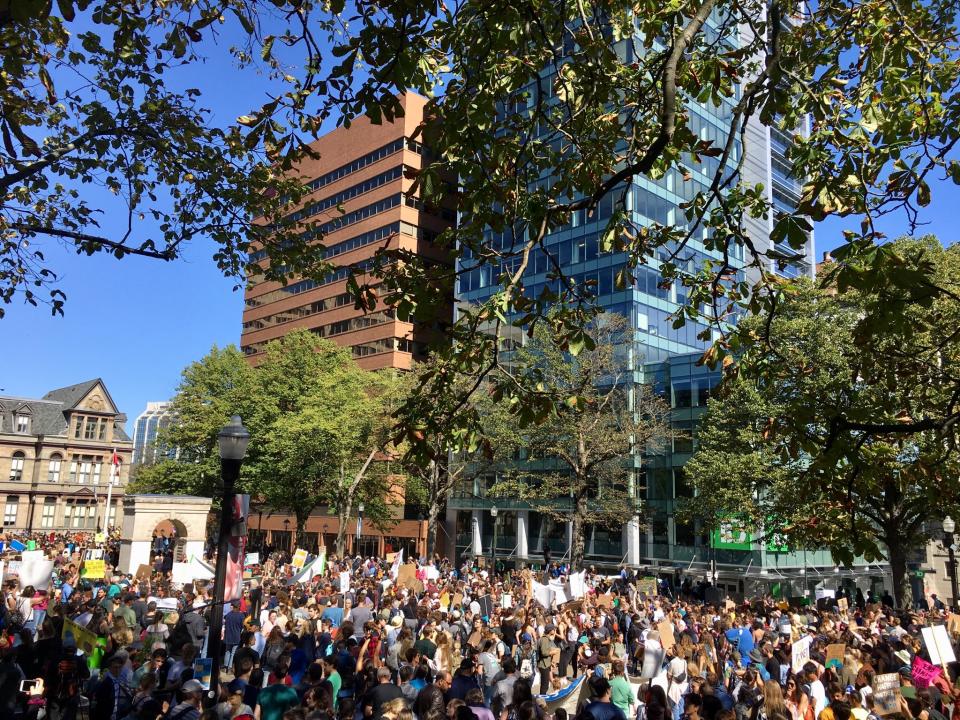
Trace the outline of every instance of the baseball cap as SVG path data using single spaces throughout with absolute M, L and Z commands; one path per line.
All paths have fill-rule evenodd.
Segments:
M 183 683 L 181 687 L 182 692 L 187 693 L 203 692 L 203 686 L 198 680 L 194 679 L 190 679 Z

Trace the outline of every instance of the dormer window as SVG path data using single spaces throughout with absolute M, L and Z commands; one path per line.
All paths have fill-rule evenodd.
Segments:
M 30 415 L 23 413 L 18 413 L 15 417 L 15 424 L 16 432 L 22 434 L 28 434 L 30 431 Z

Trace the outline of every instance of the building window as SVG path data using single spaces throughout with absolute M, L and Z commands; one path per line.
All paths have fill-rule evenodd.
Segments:
M 17 433 L 25 434 L 29 433 L 30 427 L 30 416 L 26 414 L 17 414 L 15 419 L 16 429 Z
M 48 482 L 53 483 L 59 483 L 62 463 L 62 456 L 59 454 L 53 454 L 50 458 L 48 468 Z
M 55 523 L 56 499 L 51 497 L 46 497 L 42 508 L 41 523 L 41 527 L 46 529 L 53 528 Z
M 70 482 L 74 482 L 82 484 L 99 484 L 102 466 L 102 456 L 79 455 L 75 455 L 72 460 L 70 470 Z
M 8 496 L 6 500 L 4 512 L 3 523 L 3 527 L 10 527 L 15 525 L 17 521 L 19 499 L 18 496 Z
M 80 438 L 82 435 L 84 423 L 84 416 L 77 416 L 75 421 L 74 430 L 73 434 L 74 438 Z
M 84 502 L 72 502 L 68 501 L 64 510 L 64 526 L 76 529 L 91 528 L 95 528 L 96 509 L 95 505 Z
M 18 481 L 22 480 L 25 457 L 24 453 L 19 451 L 12 454 L 10 470 L 9 480 L 14 481 Z
M 102 419 L 99 425 L 98 434 L 98 440 L 102 441 L 106 439 L 106 435 L 107 427 L 108 422 L 107 419 Z
M 84 439 L 89 440 L 95 440 L 98 436 L 98 430 L 99 420 L 94 417 L 88 417 L 86 420 L 84 435 Z

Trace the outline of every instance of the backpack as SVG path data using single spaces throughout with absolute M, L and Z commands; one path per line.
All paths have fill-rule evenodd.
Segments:
M 55 699 L 59 704 L 64 704 L 79 696 L 80 692 L 80 684 L 77 669 L 76 661 L 70 658 L 67 658 L 60 661 L 57 666 L 58 681 L 55 695 Z
M 532 658 L 522 658 L 520 665 L 520 677 L 524 679 L 528 679 L 532 678 L 534 674 Z

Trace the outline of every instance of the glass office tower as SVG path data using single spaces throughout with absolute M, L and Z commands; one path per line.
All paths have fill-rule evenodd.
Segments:
M 625 458 L 638 489 L 638 516 L 622 529 L 588 528 L 585 540 L 588 563 L 641 567 L 677 582 L 683 573 L 709 575 L 733 593 L 754 592 L 758 587 L 798 595 L 818 582 L 813 566 L 834 570 L 828 554 L 791 552 L 788 548 L 769 548 L 751 539 L 737 547 L 709 537 L 700 527 L 676 523 L 676 499 L 692 493 L 682 471 L 695 446 L 697 421 L 720 375 L 696 363 L 715 335 L 706 326 L 693 322 L 674 330 L 669 316 L 688 301 L 680 282 L 667 289 L 661 288 L 660 256 L 650 257 L 647 265 L 636 269 L 634 286 L 617 290 L 614 278 L 625 262 L 625 254 L 600 251 L 599 238 L 612 212 L 616 190 L 606 197 L 592 218 L 578 212 L 568 225 L 551 233 L 546 242 L 568 276 L 580 284 L 592 279 L 599 304 L 607 311 L 628 317 L 635 333 L 634 351 L 626 353 L 634 383 L 652 383 L 671 404 L 673 424 L 677 432 L 669 451 L 658 456 Z M 497 479 L 480 477 L 456 488 L 448 506 L 447 521 L 450 548 L 459 557 L 490 553 L 496 521 L 497 556 L 517 562 L 542 562 L 544 549 L 550 548 L 554 560 L 563 559 L 570 545 L 570 524 L 551 520 L 516 500 L 496 498 L 497 516 L 492 519 L 486 491 Z M 736 153 L 745 152 L 742 174 L 745 184 L 763 184 L 775 212 L 768 218 L 748 221 L 747 230 L 760 250 L 771 248 L 769 237 L 777 212 L 794 210 L 799 200 L 800 183 L 791 177 L 786 154 L 792 136 L 751 121 L 747 128 L 744 148 L 737 144 Z M 717 161 L 710 159 L 690 170 L 692 177 L 687 181 L 674 169 L 658 182 L 636 177 L 627 189 L 626 203 L 636 225 L 685 223 L 680 205 L 708 186 Z M 720 146 L 728 131 L 733 102 L 721 107 L 690 105 L 691 129 Z M 463 260 L 457 303 L 481 302 L 498 288 L 493 267 L 471 268 L 469 256 Z M 786 276 L 813 275 L 813 236 L 802 251 L 777 246 L 791 261 L 770 264 L 769 269 Z M 547 281 L 548 261 L 539 249 L 532 257 L 524 281 L 533 297 Z M 692 239 L 684 256 L 688 272 L 695 272 L 705 259 L 721 260 L 720 254 L 705 248 L 700 238 Z M 508 248 L 512 238 L 489 232 L 488 243 Z M 552 88 L 552 78 L 543 75 L 541 89 Z M 735 250 L 732 260 L 742 266 L 743 254 Z M 706 328 L 708 340 L 696 338 Z M 861 567 L 862 574 L 879 571 Z M 854 582 L 849 571 L 845 581 Z

